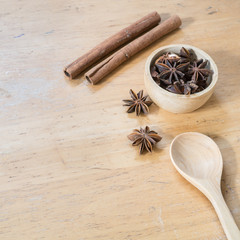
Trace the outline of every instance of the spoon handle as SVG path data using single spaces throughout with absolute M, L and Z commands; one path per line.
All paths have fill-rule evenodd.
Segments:
M 225 233 L 228 239 L 229 240 L 240 240 L 240 232 L 226 203 L 222 195 L 220 187 L 213 187 L 213 186 L 209 189 L 209 193 L 208 197 L 216 211 L 216 212 L 223 227 Z

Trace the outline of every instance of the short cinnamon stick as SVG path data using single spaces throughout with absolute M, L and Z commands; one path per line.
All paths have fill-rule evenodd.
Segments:
M 86 79 L 93 84 L 95 84 L 100 81 L 100 80 L 111 72 L 124 62 L 126 61 L 131 57 L 163 36 L 169 33 L 181 26 L 181 19 L 176 15 L 171 17 L 165 21 L 142 36 L 136 39 L 100 63 L 93 68 L 88 71 L 85 75 Z
M 65 67 L 64 71 L 65 75 L 71 78 L 75 77 L 87 68 L 98 61 L 106 56 L 114 50 L 123 45 L 131 41 L 145 32 L 151 29 L 157 25 L 161 21 L 159 14 L 156 12 L 152 12 L 129 26 L 123 29 L 114 35 L 110 37 L 104 41 L 82 56 L 66 67 Z

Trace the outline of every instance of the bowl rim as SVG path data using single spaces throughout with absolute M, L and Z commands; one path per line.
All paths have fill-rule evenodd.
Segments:
M 159 90 L 162 94 L 167 95 L 172 97 L 183 98 L 196 98 L 206 94 L 214 88 L 217 82 L 218 78 L 218 69 L 216 64 L 212 58 L 204 51 L 194 46 L 186 44 L 169 44 L 171 45 L 166 45 L 159 48 L 152 52 L 147 59 L 146 63 L 145 64 L 145 72 L 147 76 L 147 79 L 154 83 L 155 85 Z M 194 50 L 194 52 L 197 52 L 204 56 L 205 59 L 209 61 L 214 73 L 213 73 L 211 82 L 209 86 L 205 89 L 197 93 L 192 94 L 188 95 L 180 94 L 176 94 L 168 91 L 157 84 L 152 77 L 150 71 L 150 67 L 152 59 L 156 57 L 155 56 L 159 54 L 159 52 L 170 48 L 174 48 L 177 47 L 183 47 L 185 48 Z

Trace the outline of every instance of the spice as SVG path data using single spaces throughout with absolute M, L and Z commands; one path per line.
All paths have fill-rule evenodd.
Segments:
M 123 29 L 114 35 L 108 38 L 104 41 L 73 62 L 65 67 L 64 71 L 65 75 L 71 78 L 75 78 L 79 74 L 92 65 L 120 47 L 138 37 L 147 31 L 158 25 L 161 19 L 157 12 L 152 12 L 137 21 L 126 28 Z
M 178 64 L 177 66 L 177 62 L 175 62 L 172 64 L 166 60 L 166 64 L 162 63 L 156 64 L 156 66 L 160 73 L 159 76 L 160 80 L 167 84 L 172 84 L 174 80 L 179 81 L 180 81 L 180 79 L 184 77 L 184 73 L 188 67 L 189 63 L 187 62 L 188 63 Z
M 153 146 L 163 138 L 157 134 L 159 133 L 151 130 L 150 129 L 147 125 L 144 129 L 140 127 L 140 130 L 136 129 L 133 130 L 133 134 L 132 132 L 128 137 L 131 141 L 133 141 L 132 145 L 135 146 L 136 146 L 140 145 L 139 152 L 141 155 L 146 149 L 148 152 L 152 152 Z
M 147 100 L 148 96 L 149 95 L 143 96 L 143 90 L 140 91 L 136 94 L 131 88 L 129 92 L 132 99 L 127 100 L 123 100 L 123 102 L 125 102 L 124 106 L 129 106 L 128 110 L 126 111 L 129 113 L 131 113 L 135 111 L 137 116 L 139 116 L 142 111 L 145 115 L 146 114 L 149 112 L 149 108 L 148 108 L 152 103 L 152 101 L 151 100 Z
M 205 80 L 207 76 L 208 77 L 211 72 L 210 70 L 206 69 L 205 68 L 208 62 L 207 60 L 205 61 L 203 61 L 203 59 L 198 60 L 200 61 L 194 61 L 194 62 L 191 66 L 190 64 L 189 70 L 189 74 L 192 75 L 192 79 L 190 79 L 194 82 L 197 82 L 199 80 Z
M 171 17 L 143 35 L 139 37 L 122 48 L 115 53 L 104 60 L 95 66 L 86 73 L 85 74 L 86 79 L 93 84 L 99 83 L 98 82 L 119 66 L 133 56 L 151 44 L 165 35 L 175 30 L 180 27 L 181 23 L 181 19 L 176 15 Z
M 158 58 L 155 62 L 155 64 L 164 63 L 166 64 L 167 61 L 171 63 L 179 60 L 180 58 L 178 55 L 169 53 L 168 51 L 166 54 L 164 54 Z
M 194 57 L 194 55 L 192 51 L 190 50 L 185 49 L 187 48 L 182 47 L 180 51 L 180 62 L 192 62 L 192 61 Z
M 172 93 L 189 95 L 203 90 L 208 87 L 208 78 L 214 73 L 208 69 L 208 60 L 198 59 L 197 58 L 193 50 L 189 50 L 182 47 L 179 54 L 169 52 L 165 53 L 156 60 L 154 65 L 150 69 L 152 77 L 160 87 L 161 87 Z

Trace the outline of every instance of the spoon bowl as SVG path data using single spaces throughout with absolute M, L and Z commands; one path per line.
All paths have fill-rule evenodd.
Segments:
M 234 220 L 223 198 L 220 185 L 223 166 L 223 162 L 220 150 L 216 144 L 212 139 L 207 136 L 200 133 L 192 132 L 188 132 L 179 135 L 175 137 L 171 144 L 170 149 L 170 156 L 173 164 L 179 173 L 186 179 L 196 187 L 210 200 L 214 207 L 222 224 L 224 230 L 229 240 L 240 240 L 240 233 Z
M 216 180 L 220 185 L 222 171 L 223 167 L 223 162 L 221 154 L 218 147 L 214 141 L 210 138 L 202 134 L 198 133 L 190 133 L 184 133 L 177 136 L 172 143 L 170 153 L 172 159 L 174 159 L 173 163 L 181 172 L 185 177 L 189 177 L 199 179 L 203 179 Z

